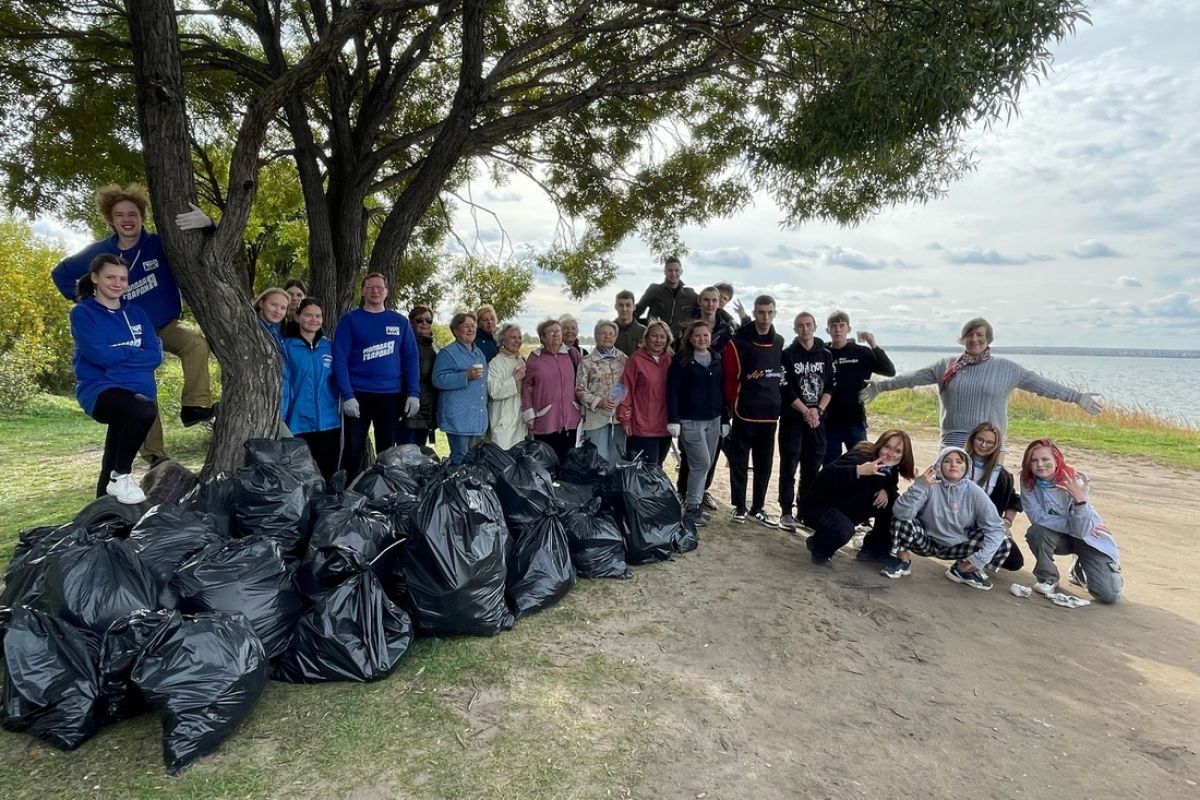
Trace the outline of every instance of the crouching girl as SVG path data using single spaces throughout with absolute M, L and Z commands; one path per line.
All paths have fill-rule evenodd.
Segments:
M 947 579 L 981 590 L 991 590 L 992 584 L 986 573 L 986 568 L 998 569 L 1008 556 L 1012 543 L 1005 535 L 1003 523 L 992 502 L 982 488 L 968 478 L 971 461 L 967 452 L 960 447 L 948 447 L 941 451 L 936 460 L 894 504 L 892 528 L 892 558 L 880 572 L 888 578 L 899 578 L 911 573 L 910 553 L 955 561 L 946 572 Z
M 1116 542 L 1088 498 L 1089 485 L 1086 477 L 1068 464 L 1059 448 L 1050 439 L 1039 439 L 1030 443 L 1024 454 L 1021 471 L 1022 505 L 1031 525 L 1025 537 L 1036 560 L 1034 571 L 1037 581 L 1033 590 L 1046 595 L 1055 593 L 1060 575 L 1054 561 L 1054 555 L 1074 554 L 1077 558 L 1070 575 L 1074 581 L 1085 587 L 1096 601 L 1107 604 L 1115 603 L 1120 596 L 1123 584 Z

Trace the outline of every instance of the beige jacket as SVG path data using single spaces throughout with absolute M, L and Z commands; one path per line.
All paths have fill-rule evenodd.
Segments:
M 506 450 L 527 437 L 527 427 L 521 416 L 521 384 L 513 378 L 514 371 L 525 364 L 525 358 L 518 356 L 510 356 L 502 349 L 489 363 L 487 376 L 489 401 L 488 405 L 489 421 L 488 439 Z
M 600 355 L 596 348 L 581 360 L 576 377 L 576 396 L 583 410 L 582 430 L 595 430 L 614 423 L 614 411 L 606 411 L 598 408 L 599 403 L 606 398 L 610 398 L 613 387 L 620 383 L 622 373 L 628 358 L 621 350 L 614 350 L 614 355 L 606 358 Z

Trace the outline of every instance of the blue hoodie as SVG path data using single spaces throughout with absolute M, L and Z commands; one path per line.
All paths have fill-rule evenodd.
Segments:
M 145 310 L 124 300 L 118 309 L 110 309 L 90 297 L 78 302 L 70 313 L 70 325 L 75 344 L 72 364 L 76 379 L 76 398 L 87 414 L 92 415 L 98 396 L 107 389 L 123 388 L 156 400 L 155 369 L 162 363 L 163 355 L 161 343 Z
M 285 403 L 283 413 L 284 422 L 294 434 L 318 432 L 340 428 L 340 408 L 337 390 L 333 375 L 333 349 L 331 343 L 319 333 L 312 346 L 300 336 L 287 337 L 283 341 Z
M 356 390 L 373 393 L 397 393 L 404 391 L 409 397 L 420 397 L 420 370 L 419 355 L 414 334 L 407 319 L 397 312 L 387 309 L 376 313 L 358 307 L 341 317 L 333 338 L 334 375 L 342 400 L 353 398 Z
M 52 280 L 65 298 L 74 301 L 77 281 L 87 273 L 94 258 L 102 254 L 120 255 L 129 265 L 129 287 L 122 299 L 130 301 L 145 310 L 154 329 L 158 329 L 181 317 L 182 307 L 180 293 L 158 236 L 143 229 L 139 241 L 131 248 L 123 250 L 118 247 L 116 234 L 90 245 L 83 250 L 61 261 L 51 272 Z

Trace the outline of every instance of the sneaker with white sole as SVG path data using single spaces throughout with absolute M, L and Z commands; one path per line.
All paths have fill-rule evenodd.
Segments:
M 1068 579 L 1070 583 L 1085 589 L 1087 588 L 1086 574 L 1084 573 L 1080 559 L 1076 558 L 1069 572 Z
M 891 557 L 880 571 L 882 575 L 889 578 L 896 579 L 906 576 L 911 575 L 911 562 L 903 560 L 897 557 Z
M 745 509 L 740 508 L 733 510 L 730 520 L 732 523 L 739 524 L 745 523 L 747 517 L 747 513 Z
M 137 484 L 133 482 L 131 474 L 118 474 L 113 472 L 109 483 L 106 489 L 107 494 L 114 497 L 119 502 L 123 504 L 138 504 L 145 501 L 146 497 L 143 491 Z
M 783 530 L 790 532 L 796 531 L 797 527 L 796 521 L 791 514 L 784 514 L 779 518 L 778 527 Z
M 1032 588 L 1033 592 L 1048 597 L 1057 593 L 1057 582 L 1036 582 Z
M 715 511 L 719 509 L 719 504 L 711 494 L 708 491 L 704 492 L 701 504 L 702 509 L 705 509 L 711 511 Z
M 956 562 L 949 568 L 945 574 L 948 579 L 954 582 L 968 586 L 979 590 L 986 591 L 990 590 L 993 584 L 982 570 L 963 571 Z
M 750 512 L 749 518 L 763 526 L 771 528 L 779 528 L 779 519 L 767 514 L 762 510 L 758 510 Z

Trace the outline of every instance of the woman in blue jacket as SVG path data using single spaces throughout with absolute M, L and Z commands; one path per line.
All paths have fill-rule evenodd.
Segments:
M 488 428 L 487 401 L 487 365 L 485 352 L 474 345 L 477 329 L 475 316 L 468 313 L 457 313 L 449 323 L 456 340 L 438 352 L 434 363 L 433 384 L 438 391 L 438 422 L 442 430 L 446 432 L 450 448 L 450 464 L 458 464 L 464 460 L 470 447 L 479 441 Z
M 131 477 L 133 459 L 158 417 L 154 371 L 162 361 L 162 346 L 147 311 L 121 298 L 128 289 L 129 267 L 119 255 L 101 254 L 92 261 L 88 273 L 78 281 L 76 292 L 77 303 L 70 312 L 70 325 L 74 340 L 73 369 L 76 376 L 76 398 L 85 412 L 108 427 L 96 496 L 112 495 L 121 503 L 134 504 L 144 502 L 145 495 Z
M 292 433 L 306 442 L 327 484 L 338 467 L 341 433 L 338 394 L 333 371 L 333 356 L 331 343 L 323 334 L 323 311 L 317 299 L 307 298 L 300 301 L 294 323 L 289 326 L 289 334 L 283 341 L 285 399 L 283 420 Z

